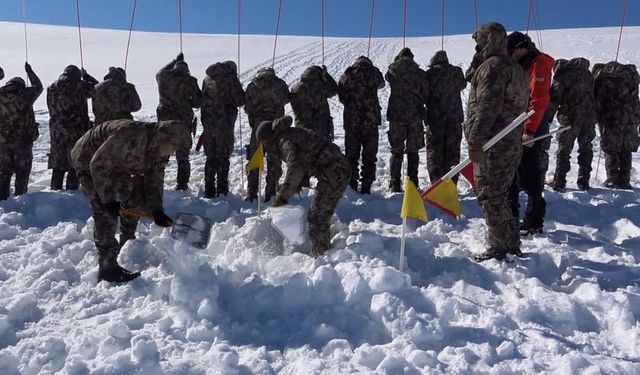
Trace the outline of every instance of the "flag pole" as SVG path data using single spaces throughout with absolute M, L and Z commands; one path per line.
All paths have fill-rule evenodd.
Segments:
M 549 137 L 555 134 L 559 134 L 571 128 L 570 126 L 566 126 L 555 130 L 548 133 L 534 138 L 530 140 L 523 143 L 523 146 L 525 146 L 533 143 L 539 140 L 541 140 Z
M 404 217 L 402 222 L 401 237 L 400 259 L 399 262 L 399 271 L 403 273 L 404 267 L 405 245 L 406 235 L 407 217 Z
M 258 168 L 258 182 L 257 207 L 257 212 L 259 218 L 261 215 L 261 204 L 262 178 L 262 169 Z

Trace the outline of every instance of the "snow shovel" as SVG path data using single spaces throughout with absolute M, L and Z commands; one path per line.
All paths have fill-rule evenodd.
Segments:
M 279 207 L 270 207 L 267 211 L 267 215 L 274 229 L 285 239 L 292 244 L 297 246 L 305 244 L 307 238 L 306 231 L 307 227 L 306 222 L 306 214 L 304 209 L 299 206 L 283 206 Z
M 206 248 L 209 241 L 211 228 L 213 224 L 211 219 L 190 213 L 180 212 L 175 215 L 170 232 L 171 237 L 179 241 L 183 241 L 201 249 Z M 123 207 L 120 214 L 127 216 L 134 216 L 154 221 L 153 217 L 150 213 L 136 209 Z

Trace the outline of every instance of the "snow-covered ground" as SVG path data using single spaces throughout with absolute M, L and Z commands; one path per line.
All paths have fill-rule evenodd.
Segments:
M 486 248 L 484 219 L 467 184 L 460 183 L 464 217 L 457 222 L 429 206 L 430 223 L 413 223 L 407 243 L 407 273 L 398 272 L 401 195 L 387 194 L 388 123 L 381 124 L 378 176 L 371 196 L 361 196 L 349 190 L 339 205 L 332 229 L 334 249 L 318 260 L 305 255 L 306 249 L 286 244 L 265 220 L 257 218 L 254 206 L 243 201 L 241 141 L 237 140 L 231 176 L 232 195 L 211 201 L 202 197 L 204 154 L 192 152 L 191 192 L 172 192 L 176 169 L 173 160 L 167 168 L 165 203 L 170 215 L 183 210 L 207 216 L 215 221 L 209 246 L 202 251 L 172 240 L 167 230 L 142 222 L 136 239 L 125 246 L 119 259 L 126 268 L 142 271 L 142 278 L 125 285 L 96 284 L 97 266 L 89 210 L 81 193 L 50 192 L 46 163 L 49 144 L 45 95 L 35 105 L 42 136 L 34 146 L 35 158 L 29 194 L 0 203 L 0 374 L 342 374 L 521 373 L 640 374 L 640 253 L 640 190 L 620 191 L 600 188 L 604 177 L 603 165 L 591 192 L 573 190 L 577 166 L 573 163 L 566 194 L 545 190 L 548 208 L 545 236 L 524 239 L 521 248 L 531 256 L 508 263 L 491 261 L 477 265 L 467 257 Z M 128 67 L 129 80 L 136 84 L 145 105 L 136 118 L 153 120 L 157 101 L 155 72 L 179 52 L 176 34 L 134 33 Z M 79 63 L 76 28 L 29 25 L 30 63 L 48 86 L 69 63 Z M 610 61 L 616 53 L 617 29 L 543 31 L 545 51 L 557 58 L 587 57 L 593 62 Z M 111 65 L 123 65 L 127 32 L 84 29 L 83 36 L 86 69 L 99 79 Z M 311 37 L 280 37 L 275 69 L 288 83 L 294 83 L 306 66 L 322 63 L 319 39 Z M 194 75 L 202 80 L 207 64 L 236 57 L 235 36 L 185 35 L 184 53 Z M 0 23 L 0 63 L 8 77 L 23 74 L 24 49 L 22 24 Z M 242 36 L 241 80 L 246 84 L 258 68 L 271 64 L 272 36 Z M 336 78 L 361 54 L 366 54 L 366 39 L 327 39 L 326 66 Z M 401 39 L 375 39 L 370 56 L 383 71 L 403 45 Z M 467 67 L 474 45 L 469 36 L 447 37 L 446 47 L 452 63 Z M 640 64 L 640 28 L 626 28 L 620 61 Z M 439 47 L 440 38 L 418 38 L 406 40 L 423 67 Z M 336 126 L 336 143 L 343 147 L 342 109 L 336 98 L 330 101 Z M 290 204 L 308 207 L 312 192 L 305 192 Z M 638 170 L 640 159 L 635 153 L 632 185 L 640 186 Z M 424 159 L 420 171 L 422 188 L 428 183 Z M 384 109 L 389 92 L 387 87 L 379 93 Z

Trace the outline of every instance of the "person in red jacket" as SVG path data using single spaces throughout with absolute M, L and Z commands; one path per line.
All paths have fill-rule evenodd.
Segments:
M 552 80 L 552 71 L 555 61 L 552 57 L 539 51 L 528 36 L 519 32 L 513 32 L 508 37 L 507 49 L 513 60 L 517 61 L 527 72 L 529 84 L 529 102 L 528 109 L 536 111 L 524 124 L 522 139 L 524 143 L 538 136 L 548 133 L 550 120 L 545 116 L 550 102 L 550 88 Z M 515 219 L 519 218 L 519 203 L 518 198 L 520 189 L 525 191 L 527 195 L 527 206 L 524 219 L 520 226 L 521 235 L 528 235 L 542 232 L 544 218 L 546 211 L 546 203 L 543 197 L 545 169 L 542 162 L 547 151 L 544 146 L 544 140 L 540 140 L 523 147 L 523 153 L 518 173 L 511 190 L 510 196 Z

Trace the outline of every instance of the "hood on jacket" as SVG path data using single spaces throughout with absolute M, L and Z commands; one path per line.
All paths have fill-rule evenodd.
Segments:
M 442 50 L 438 51 L 437 51 L 431 59 L 429 65 L 429 66 L 440 65 L 444 65 L 449 64 L 448 56 L 447 55 L 446 51 Z
M 291 116 L 284 116 L 273 121 L 265 121 L 261 122 L 256 131 L 256 139 L 260 142 L 268 141 L 274 138 L 275 135 L 284 130 L 292 126 L 293 120 Z
M 60 77 L 61 80 L 66 80 L 77 81 L 81 80 L 82 75 L 80 70 L 77 66 L 73 65 L 68 65 L 64 70 L 61 76 Z
M 126 83 L 126 73 L 123 68 L 117 67 L 109 67 L 108 72 L 104 77 L 104 80 L 111 79 L 117 80 L 120 81 L 125 81 Z
M 398 54 L 394 59 L 394 61 L 397 61 L 403 58 L 408 58 L 412 60 L 413 60 L 414 56 L 410 48 L 406 47 L 403 47 Z
M 597 63 L 593 65 L 591 72 L 594 77 L 596 77 L 601 73 L 605 66 L 605 64 L 603 63 Z
M 373 66 L 373 65 L 372 61 L 368 58 L 364 56 L 361 56 L 357 58 L 353 65 L 354 67 L 363 66 Z
M 589 70 L 590 65 L 590 61 L 588 59 L 581 57 L 577 57 L 579 58 L 574 58 L 569 61 L 569 64 L 578 68 L 583 69 Z
M 227 75 L 237 75 L 237 67 L 234 61 L 225 61 L 224 62 L 220 62 L 210 65 L 206 70 L 206 75 L 213 78 L 213 77 Z
M 20 77 L 14 77 L 7 81 L 7 82 L 4 87 L 10 88 L 14 90 L 22 89 L 26 87 L 26 83 L 24 79 Z
M 183 61 L 176 61 L 172 70 L 172 72 L 180 73 L 181 74 L 186 75 L 190 75 L 190 71 L 187 63 Z
M 502 56 L 507 55 L 507 35 L 504 26 L 499 23 L 493 22 L 485 23 L 476 30 L 472 36 L 476 43 L 476 51 L 482 54 L 483 62 L 494 56 Z
M 564 68 L 569 62 L 569 60 L 565 59 L 557 59 L 554 64 L 553 71 L 556 74 Z
M 276 75 L 274 69 L 270 67 L 263 67 L 258 70 L 252 80 L 253 84 L 257 85 L 255 86 L 260 86 L 265 82 L 276 78 Z
M 302 73 L 301 77 L 301 81 L 304 82 L 308 82 L 318 80 L 322 80 L 323 72 L 321 67 L 316 65 L 315 65 L 308 68 Z

